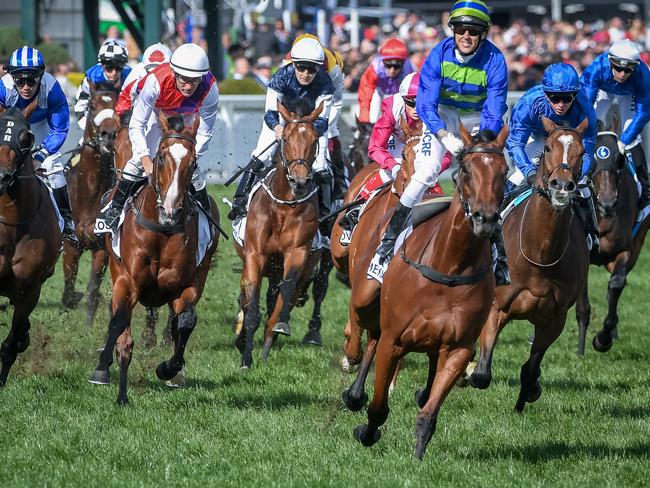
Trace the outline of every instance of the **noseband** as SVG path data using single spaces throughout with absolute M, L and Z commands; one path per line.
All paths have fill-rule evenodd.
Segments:
M 154 158 L 151 184 L 154 190 L 156 197 L 156 207 L 159 208 L 163 206 L 163 202 L 158 176 L 158 168 L 163 162 L 162 152 L 159 150 Z M 162 136 L 161 142 L 167 139 L 178 139 L 190 142 L 195 146 L 197 141 L 192 137 L 176 133 L 172 133 Z M 196 157 L 192 164 L 192 165 L 196 164 Z
M 540 171 L 541 174 L 543 185 L 541 186 L 532 185 L 532 191 L 538 193 L 551 202 L 552 200 L 551 191 L 548 187 L 550 174 L 547 174 L 545 165 L 543 164 L 546 158 L 547 151 L 544 151 L 538 163 L 538 168 L 544 168 L 544 171 Z M 546 140 L 556 132 L 561 131 L 565 131 L 575 133 L 580 139 L 582 136 L 575 128 L 560 126 L 558 126 L 548 133 Z M 560 165 L 558 169 L 563 169 L 567 170 L 573 174 L 569 165 L 563 161 Z M 577 185 L 576 184 L 576 190 L 573 191 L 572 198 L 577 190 Z M 551 172 L 552 173 L 558 168 L 554 168 Z
M 282 164 L 285 171 L 285 175 L 289 184 L 296 183 L 290 173 L 290 169 L 292 165 L 303 165 L 307 167 L 309 172 L 306 178 L 308 183 L 312 182 L 314 176 L 312 166 L 306 159 L 300 158 L 289 160 L 285 157 L 284 146 L 285 140 L 284 137 L 281 141 L 281 150 Z M 290 124 L 308 124 L 313 126 L 313 122 L 298 120 L 291 120 L 286 123 L 285 127 Z M 318 154 L 319 137 L 316 143 L 317 145 L 315 154 Z

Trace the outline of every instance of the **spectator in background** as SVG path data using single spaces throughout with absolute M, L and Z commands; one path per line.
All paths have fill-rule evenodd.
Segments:
M 232 76 L 233 80 L 242 80 L 251 76 L 251 68 L 249 60 L 245 57 L 240 57 L 235 59 L 234 63 L 233 74 Z
M 76 99 L 77 87 L 69 81 L 68 76 L 71 70 L 71 66 L 70 63 L 60 63 L 56 65 L 54 72 L 54 76 L 56 80 L 59 84 L 66 98 L 67 102 L 69 106 L 75 103 Z
M 279 53 L 283 54 L 289 51 L 291 47 L 292 39 L 291 33 L 286 30 L 284 26 L 284 22 L 280 19 L 276 19 L 274 25 L 274 35 L 276 40 Z
M 252 34 L 251 43 L 255 57 L 268 56 L 276 57 L 281 53 L 278 46 L 278 41 L 274 32 L 270 28 L 265 17 L 261 16 L 258 16 L 255 27 Z
M 273 64 L 272 60 L 270 56 L 263 56 L 258 58 L 255 64 L 253 71 L 253 78 L 258 84 L 262 88 L 266 90 L 272 76 L 272 72 Z
M 339 42 L 343 43 L 347 43 L 349 40 L 349 33 L 345 26 L 348 19 L 342 14 L 334 14 L 331 18 L 331 35 L 337 37 Z M 330 41 L 330 45 L 332 44 Z

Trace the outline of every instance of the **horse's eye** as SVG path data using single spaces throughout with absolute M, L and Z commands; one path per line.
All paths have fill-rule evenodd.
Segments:
M 550 147 L 547 145 L 544 146 L 544 151 L 546 152 L 550 151 Z

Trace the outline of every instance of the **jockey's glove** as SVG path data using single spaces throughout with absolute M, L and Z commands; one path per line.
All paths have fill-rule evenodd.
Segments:
M 395 180 L 400 169 L 401 169 L 401 165 L 399 164 L 395 164 L 391 170 L 391 175 L 393 180 Z
M 37 160 L 41 163 L 49 156 L 49 152 L 45 149 L 40 146 L 35 148 L 32 151 L 32 155 L 33 159 Z
M 463 141 L 454 135 L 449 132 L 443 136 L 441 140 L 442 143 L 445 147 L 453 156 L 457 156 L 463 149 L 464 145 Z
M 617 142 L 618 148 L 620 153 L 624 155 L 629 151 L 630 147 L 622 142 L 623 141 L 619 140 Z

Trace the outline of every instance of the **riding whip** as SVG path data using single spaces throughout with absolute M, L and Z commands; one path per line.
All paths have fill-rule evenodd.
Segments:
M 344 205 L 333 211 L 329 214 L 319 219 L 319 224 L 329 220 L 333 217 L 344 211 L 362 204 L 366 201 L 363 197 L 358 197 L 358 198 Z M 392 184 L 393 182 L 392 180 L 384 183 L 380 186 L 376 188 L 375 192 L 379 191 Z
M 261 162 L 258 156 L 253 156 L 250 161 L 247 165 L 238 169 L 233 176 L 230 177 L 225 183 L 226 187 L 236 180 L 242 173 L 246 171 L 250 171 L 254 168 L 258 167 Z M 268 145 L 265 149 L 260 152 L 260 155 L 263 154 L 280 141 L 276 138 L 272 143 Z

